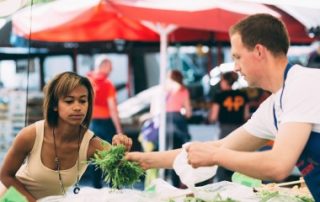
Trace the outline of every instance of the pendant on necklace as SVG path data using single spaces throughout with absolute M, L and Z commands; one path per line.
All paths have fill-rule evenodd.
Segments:
M 73 193 L 76 194 L 78 194 L 80 190 L 80 186 L 79 188 L 78 184 L 76 184 L 74 190 L 73 188 Z

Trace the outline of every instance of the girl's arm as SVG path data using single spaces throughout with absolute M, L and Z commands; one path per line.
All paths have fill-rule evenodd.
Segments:
M 0 181 L 8 188 L 11 186 L 13 186 L 22 194 L 27 197 L 28 201 L 31 202 L 36 201 L 35 197 L 34 197 L 16 177 L 16 174 L 19 169 L 28 155 L 32 149 L 35 141 L 36 133 L 35 125 L 31 125 L 21 130 L 16 137 L 12 145 L 9 149 L 4 159 L 2 167 L 0 173 Z
M 89 144 L 87 159 L 91 159 L 96 151 L 99 150 L 109 150 L 111 146 L 111 144 L 107 142 L 96 136 L 93 138 L 92 138 Z M 112 140 L 112 145 L 114 145 L 123 144 L 126 148 L 127 152 L 128 151 L 131 149 L 132 143 L 132 139 L 127 136 L 123 134 L 115 134 Z
M 97 150 L 109 150 L 111 148 L 111 144 L 110 143 L 103 140 L 100 137 L 96 136 L 90 140 L 87 156 L 87 158 L 88 160 L 94 157 L 94 152 L 95 154 Z

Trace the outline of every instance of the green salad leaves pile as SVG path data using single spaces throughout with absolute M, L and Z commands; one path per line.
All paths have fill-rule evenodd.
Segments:
M 291 201 L 298 202 L 315 202 L 312 198 L 305 196 L 298 196 L 300 195 L 293 196 L 283 193 L 278 192 L 280 191 L 268 191 L 264 190 L 260 192 L 259 193 L 259 197 L 260 195 L 261 202 L 277 201 L 278 202 L 284 201 L 287 202 Z
M 184 198 L 183 202 L 240 202 L 238 201 L 233 199 L 228 197 L 229 198 L 224 198 L 218 193 L 210 200 L 203 200 L 199 198 L 191 196 L 186 196 L 188 197 Z
M 139 181 L 141 176 L 144 175 L 144 171 L 137 163 L 129 161 L 125 159 L 125 147 L 122 145 L 116 145 L 118 146 L 113 146 L 108 150 L 97 151 L 94 155 L 94 158 L 90 162 L 98 168 L 102 169 L 105 183 L 111 184 L 112 188 L 120 189 L 126 186 L 132 186 L 134 183 Z

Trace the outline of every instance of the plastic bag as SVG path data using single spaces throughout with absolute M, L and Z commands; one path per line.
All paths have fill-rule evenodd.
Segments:
M 194 168 L 189 164 L 188 163 L 186 148 L 190 143 L 187 143 L 183 145 L 182 150 L 177 156 L 174 161 L 173 166 L 173 168 L 177 174 L 180 178 L 181 182 L 185 184 L 188 188 L 193 189 L 196 183 L 202 182 L 213 177 L 216 173 L 217 169 L 217 166 L 204 167 Z
M 243 202 L 256 202 L 260 201 L 260 200 L 256 194 L 255 194 L 251 188 L 235 183 L 230 182 L 226 181 L 222 181 L 220 182 L 211 184 L 200 187 L 196 187 L 196 189 L 194 193 L 195 197 L 206 201 L 214 201 L 218 196 L 225 200 L 229 198 L 230 199 Z

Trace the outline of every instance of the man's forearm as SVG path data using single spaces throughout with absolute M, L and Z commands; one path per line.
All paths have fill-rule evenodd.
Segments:
M 236 151 L 224 148 L 220 148 L 220 150 L 215 157 L 216 162 L 218 165 L 234 171 L 236 171 L 255 178 L 267 180 L 272 180 L 279 181 L 283 179 L 289 175 L 291 170 L 287 169 L 285 170 L 286 166 L 284 166 L 285 162 L 285 159 L 281 159 L 281 157 L 274 155 L 271 150 L 262 152 L 246 152 Z
M 181 149 L 177 149 L 175 150 L 171 150 L 160 152 L 151 152 L 148 154 L 149 164 L 151 168 L 165 168 L 169 169 L 173 168 L 173 163 L 176 157 L 181 151 Z
M 230 149 L 240 151 L 255 151 L 260 148 L 268 142 L 268 140 L 259 138 L 252 135 L 246 132 L 243 127 L 239 127 L 233 131 L 223 139 L 219 140 L 221 146 Z

